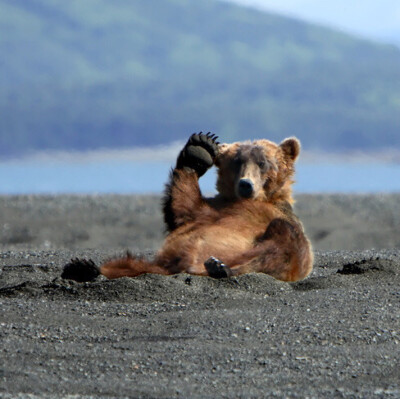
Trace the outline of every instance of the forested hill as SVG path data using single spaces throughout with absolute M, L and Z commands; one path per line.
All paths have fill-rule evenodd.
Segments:
M 306 148 L 358 148 L 367 149 L 400 145 L 400 50 L 395 47 L 375 44 L 327 29 L 215 0 L 188 1 L 184 0 L 67 0 L 0 0 L 0 155 L 5 156 L 37 149 L 78 149 L 152 145 L 182 139 L 195 130 L 212 130 L 227 140 L 262 137 L 278 140 L 290 135 L 298 135 Z

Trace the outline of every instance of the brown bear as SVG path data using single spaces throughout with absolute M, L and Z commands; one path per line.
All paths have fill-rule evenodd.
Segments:
M 304 278 L 312 271 L 313 255 L 310 243 L 305 234 L 301 223 L 292 210 L 292 188 L 295 161 L 300 151 L 300 142 L 295 138 L 287 138 L 279 145 L 267 140 L 260 140 L 227 144 L 219 144 L 215 135 L 198 133 L 192 135 L 178 157 L 176 166 L 166 187 L 163 205 L 164 217 L 168 232 L 163 246 L 152 261 L 130 255 L 107 262 L 98 269 L 93 262 L 75 259 L 64 268 L 63 277 L 86 282 L 100 273 L 111 279 L 127 276 L 132 277 L 145 273 L 155 273 L 169 275 L 183 272 L 192 274 L 218 278 L 238 275 L 251 272 L 262 272 L 284 281 L 296 281 Z M 197 181 L 214 163 L 218 170 L 217 197 L 203 198 Z

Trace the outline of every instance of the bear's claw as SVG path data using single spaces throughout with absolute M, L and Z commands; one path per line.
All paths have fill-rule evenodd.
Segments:
M 227 278 L 232 276 L 232 270 L 221 261 L 216 258 L 212 256 L 204 262 L 204 265 L 210 277 L 217 278 Z
M 201 131 L 200 133 L 195 133 L 191 135 L 187 143 L 179 155 L 177 163 L 177 169 L 188 168 L 194 170 L 200 178 L 214 163 L 215 158 L 218 152 L 218 145 L 221 144 L 217 141 L 218 137 L 210 132 L 204 135 Z

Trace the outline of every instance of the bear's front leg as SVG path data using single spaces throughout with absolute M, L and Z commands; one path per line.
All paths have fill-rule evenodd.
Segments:
M 204 265 L 207 271 L 208 275 L 209 276 L 215 278 L 225 278 L 230 277 L 233 275 L 232 270 L 223 263 L 223 262 L 216 258 L 212 256 L 204 262 Z
M 217 278 L 235 276 L 242 274 L 254 272 L 259 272 L 268 274 L 280 280 L 287 281 L 297 281 L 307 277 L 312 270 L 313 264 L 313 255 L 311 245 L 304 233 L 303 229 L 300 223 L 292 222 L 278 218 L 272 220 L 258 244 L 253 248 L 239 255 L 226 256 L 223 263 L 217 259 L 213 258 L 208 259 L 205 263 L 205 267 L 210 277 Z
M 205 134 L 201 133 L 192 134 L 192 135 L 178 156 L 176 167 L 172 172 L 168 183 L 166 186 L 163 204 L 164 220 L 170 232 L 178 227 L 195 219 L 196 215 L 206 204 L 199 188 L 198 180 L 209 168 L 213 166 L 215 158 L 218 152 L 218 147 L 217 136 L 210 133 Z
M 272 220 L 258 245 L 251 250 L 234 259 L 230 259 L 226 260 L 227 265 L 230 266 L 233 275 L 254 272 L 260 272 L 268 274 L 280 280 L 287 281 L 297 281 L 303 279 L 309 275 L 312 270 L 313 264 L 313 254 L 310 242 L 305 235 L 301 223 L 292 222 L 279 218 Z

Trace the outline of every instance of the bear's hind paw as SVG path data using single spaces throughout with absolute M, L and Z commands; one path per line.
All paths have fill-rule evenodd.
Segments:
M 205 261 L 204 264 L 209 276 L 215 278 L 227 278 L 232 276 L 232 270 L 221 261 L 214 257 L 211 257 Z
M 61 276 L 63 279 L 67 279 L 74 280 L 78 282 L 89 282 L 94 280 L 101 274 L 100 270 L 97 266 L 91 259 L 88 260 L 76 258 L 71 260 L 69 263 L 65 265 Z

